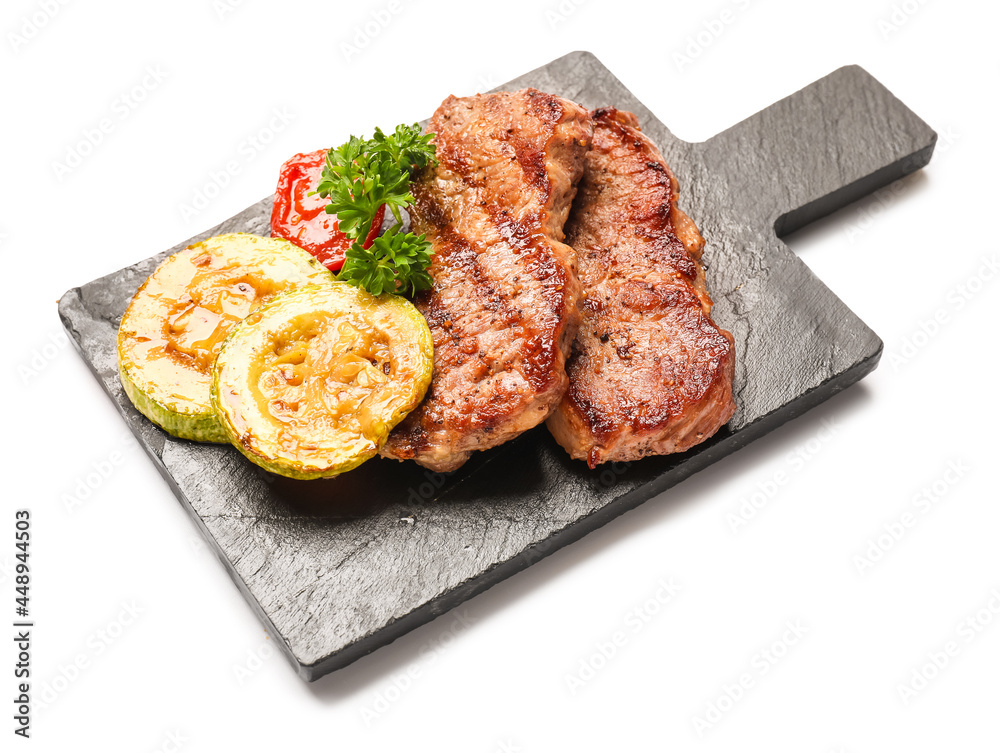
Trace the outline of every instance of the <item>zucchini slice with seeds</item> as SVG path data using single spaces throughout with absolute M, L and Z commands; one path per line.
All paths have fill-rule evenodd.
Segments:
M 209 238 L 167 258 L 139 288 L 122 318 L 118 335 L 119 374 L 125 393 L 141 413 L 170 434 L 187 439 L 210 442 L 228 442 L 210 403 L 211 370 L 218 351 L 232 327 L 274 294 L 311 283 L 333 284 L 333 275 L 305 251 L 284 240 L 237 233 Z
M 420 403 L 430 383 L 433 369 L 433 342 L 425 319 L 409 300 L 393 295 L 374 296 L 348 283 L 337 282 L 324 286 L 307 286 L 282 294 L 252 313 L 231 333 L 221 349 L 213 369 L 212 402 L 232 443 L 250 460 L 269 471 L 298 480 L 331 477 L 350 470 L 375 455 L 397 423 Z

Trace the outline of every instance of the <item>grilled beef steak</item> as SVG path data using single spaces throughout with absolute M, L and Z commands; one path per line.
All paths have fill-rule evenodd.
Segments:
M 428 321 L 434 340 L 434 377 L 426 398 L 391 434 L 380 454 L 395 459 L 412 459 L 431 470 L 446 471 L 459 467 L 474 452 L 498 445 L 543 422 L 560 402 L 568 384 L 564 366 L 579 322 L 579 284 L 575 274 L 576 253 L 562 242 L 563 229 L 592 135 L 592 123 L 586 110 L 571 102 L 530 88 L 522 91 L 446 99 L 432 117 L 428 130 L 434 133 L 439 166 L 427 169 L 411 186 L 415 201 L 410 215 L 414 232 L 426 233 L 434 248 L 431 270 L 433 287 L 414 301 Z
M 640 131 L 635 115 L 610 108 L 595 110 L 593 144 L 566 229 L 566 240 L 579 254 L 579 276 L 584 290 L 583 319 L 569 363 L 570 388 L 548 423 L 549 430 L 573 458 L 587 460 L 591 467 L 606 461 L 632 461 L 646 456 L 681 452 L 711 436 L 730 419 L 736 407 L 732 396 L 734 338 L 710 319 L 711 305 L 700 260 L 704 242 L 692 220 L 677 208 L 677 183 L 656 146 Z

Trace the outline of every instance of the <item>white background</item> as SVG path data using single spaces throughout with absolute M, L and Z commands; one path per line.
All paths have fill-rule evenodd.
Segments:
M 242 3 L 6 0 L 0 18 L 0 251 L 2 255 L 4 511 L 0 517 L 0 623 L 13 622 L 13 509 L 32 510 L 32 693 L 51 702 L 33 711 L 32 740 L 15 744 L 45 751 L 401 750 L 735 750 L 847 751 L 1000 749 L 1000 613 L 998 564 L 996 337 L 998 240 L 996 231 L 998 12 L 995 3 L 845 0 L 821 5 L 779 0 L 700 3 L 556 2 Z M 309 686 L 292 672 L 149 460 L 124 439 L 124 424 L 77 354 L 62 339 L 55 304 L 62 292 L 142 259 L 236 213 L 272 190 L 280 163 L 292 154 L 427 116 L 444 96 L 487 89 L 575 49 L 591 50 L 681 138 L 700 141 L 845 64 L 860 63 L 940 133 L 938 151 L 928 169 L 787 239 L 790 246 L 886 342 L 882 364 L 864 382 L 574 545 L 348 668 Z M 13 643 L 7 638 L 0 671 L 3 750 L 13 750 Z M 858 560 L 907 512 L 911 523 L 870 568 Z M 194 216 L 183 210 L 234 159 L 238 169 Z M 731 517 L 754 493 L 762 508 L 734 532 Z M 733 703 L 719 700 L 745 672 L 754 683 Z M 914 672 L 936 675 L 913 697 L 901 697 Z M 943 670 L 922 668 L 951 641 L 956 648 Z M 110 130 L 89 150 L 86 135 L 106 117 Z M 666 605 L 658 583 L 672 578 L 681 589 Z M 928 337 L 921 328 L 940 310 L 947 321 Z M 696 717 L 715 720 L 700 736 Z

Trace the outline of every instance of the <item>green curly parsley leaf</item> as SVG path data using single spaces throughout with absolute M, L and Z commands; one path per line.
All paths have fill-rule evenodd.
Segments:
M 398 233 L 399 225 L 393 225 L 382 235 L 376 238 L 368 250 L 356 240 L 348 251 L 338 279 L 363 288 L 373 295 L 387 293 L 414 294 L 431 286 L 432 279 L 426 268 L 430 265 L 431 245 L 423 234 L 418 236 L 412 233 Z
M 376 127 L 373 139 L 366 140 L 351 136 L 348 142 L 328 152 L 323 172 L 315 193 L 330 200 L 325 212 L 337 215 L 339 230 L 353 241 L 337 278 L 364 288 L 376 296 L 386 292 L 411 294 L 430 287 L 431 279 L 427 269 L 430 263 L 431 245 L 424 236 L 411 233 L 399 234 L 396 225 L 376 240 L 370 249 L 364 249 L 362 244 L 369 234 L 376 213 L 383 204 L 389 209 L 398 223 L 403 222 L 399 209 L 409 207 L 414 200 L 409 190 L 410 178 L 420 169 L 437 164 L 433 134 L 423 134 L 418 124 L 410 126 L 400 125 L 389 136 Z

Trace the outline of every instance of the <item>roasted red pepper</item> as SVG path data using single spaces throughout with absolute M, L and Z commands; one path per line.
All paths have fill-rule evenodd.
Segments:
M 271 220 L 271 236 L 287 239 L 308 251 L 330 270 L 336 272 L 343 264 L 346 252 L 352 242 L 338 230 L 337 216 L 324 212 L 328 201 L 319 195 L 307 195 L 316 189 L 320 179 L 328 150 L 322 149 L 313 152 L 297 154 L 283 164 L 275 194 Z M 377 211 L 370 231 L 363 245 L 367 249 L 377 236 L 383 221 L 385 210 L 384 206 Z

